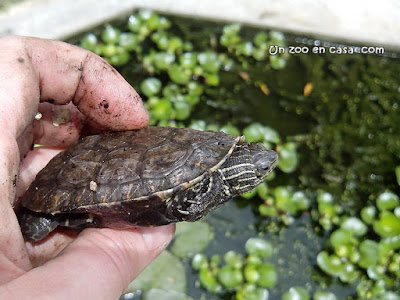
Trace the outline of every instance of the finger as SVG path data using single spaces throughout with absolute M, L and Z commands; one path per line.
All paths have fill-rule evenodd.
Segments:
M 9 38 L 0 38 L 0 47 L 2 51 L 0 58 L 0 82 L 2 82 L 0 93 L 0 105 L 2 108 L 0 115 L 0 125 L 7 130 L 16 138 L 22 134 L 30 125 L 35 116 L 40 98 L 40 90 L 37 77 L 35 73 L 31 62 L 24 48 L 23 39 Z
M 34 122 L 34 143 L 50 147 L 55 147 L 66 148 L 75 144 L 80 137 L 82 128 L 86 122 L 86 118 L 76 107 L 72 102 L 66 105 L 55 105 L 47 103 L 40 103 L 39 110 L 41 116 L 39 121 Z
M 148 124 L 149 117 L 138 94 L 122 77 L 114 68 L 93 53 L 62 42 L 36 39 L 27 39 L 27 52 L 29 53 L 40 84 L 42 101 L 52 101 L 56 104 L 65 104 L 72 100 L 73 102 L 83 114 L 103 127 L 115 130 L 122 130 L 140 128 Z
M 68 229 L 68 235 L 58 232 L 54 233 L 47 239 L 45 243 L 33 243 L 27 242 L 26 245 L 29 255 L 30 260 L 33 267 L 41 266 L 58 255 L 72 242 L 76 239 L 80 232 L 79 230 Z
M 19 161 L 18 146 L 12 134 L 7 131 L 3 131 L 0 137 L 0 201 L 1 205 L 0 214 L 0 235 L 1 239 L 0 246 L 0 254 L 1 258 L 0 269 L 0 284 L 6 280 L 13 277 L 19 276 L 20 270 L 29 270 L 31 266 L 20 231 L 18 222 L 13 209 L 12 204 L 15 198 L 15 187 L 17 178 Z M 6 260 L 10 263 L 5 263 Z M 11 267 L 13 264 L 15 268 Z
M 28 152 L 25 158 L 20 165 L 20 173 L 18 182 L 17 187 L 17 197 L 20 197 L 24 193 L 35 178 L 37 173 L 46 166 L 49 161 L 57 154 L 61 151 L 60 149 L 44 148 L 34 148 L 32 151 Z M 18 207 L 18 205 L 16 202 L 15 206 Z
M 131 230 L 87 229 L 57 257 L 44 265 L 34 269 L 11 282 L 4 287 L 0 287 L 0 299 L 24 299 L 28 290 L 32 298 L 40 298 L 44 295 L 48 298 L 89 299 L 116 299 L 124 292 L 131 280 L 135 277 L 158 255 L 162 252 L 171 240 L 175 227 L 170 225 L 156 228 L 140 228 Z
M 123 130 L 140 128 L 146 126 L 149 121 L 149 116 L 136 92 L 122 77 L 119 73 L 101 58 L 90 52 L 62 42 L 20 37 L 2 37 L 0 42 L 3 55 L 0 58 L 0 66 L 2 71 L 0 75 L 0 81 L 8 83 L 2 86 L 0 93 L 0 106 L 7 109 L 0 116 L 0 124 L 4 124 L 17 137 L 23 133 L 33 120 L 38 108 L 39 100 L 61 105 L 72 101 L 88 120 L 105 128 L 113 130 Z M 55 137 L 61 139 L 66 135 L 60 135 Z
M 0 138 L 0 230 L 0 251 L 3 263 L 0 266 L 0 283 L 11 279 L 20 275 L 19 270 L 27 270 L 31 268 L 30 262 L 14 211 L 12 205 L 15 200 L 16 192 L 16 183 L 20 158 L 18 145 L 16 141 L 16 138 L 26 132 L 34 117 L 40 98 L 40 92 L 36 76 L 31 65 L 27 61 L 22 62 L 17 59 L 26 56 L 22 44 L 6 38 L 0 38 L 0 47 L 2 54 L 0 57 L 0 81 L 2 84 L 0 90 L 0 124 L 2 131 Z M 11 267 L 13 264 L 15 268 Z

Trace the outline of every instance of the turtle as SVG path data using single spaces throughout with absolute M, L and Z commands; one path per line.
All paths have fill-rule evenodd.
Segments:
M 43 239 L 58 226 L 78 228 L 92 227 L 129 228 L 140 226 L 159 226 L 182 221 L 197 221 L 216 208 L 236 196 L 247 193 L 263 182 L 265 177 L 274 169 L 279 155 L 261 145 L 246 143 L 244 136 L 236 137 L 220 132 L 168 127 L 147 127 L 137 130 L 104 133 L 81 138 L 77 144 L 56 155 L 37 175 L 35 179 L 20 200 L 22 208 L 18 215 L 22 233 L 26 241 L 38 242 Z

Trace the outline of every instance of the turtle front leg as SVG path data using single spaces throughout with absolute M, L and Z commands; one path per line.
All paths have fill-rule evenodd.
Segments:
M 177 193 L 171 202 L 173 203 L 170 207 L 171 214 L 179 221 L 188 221 L 193 222 L 203 218 L 206 214 L 220 206 L 233 198 L 234 192 L 229 185 L 229 184 L 219 172 L 214 172 L 208 177 L 186 190 Z
M 51 232 L 60 224 L 57 218 L 52 218 L 47 215 L 33 212 L 28 210 L 24 209 L 22 213 L 19 216 L 19 221 L 21 229 L 23 235 L 25 240 L 36 242 L 40 241 L 44 238 Z

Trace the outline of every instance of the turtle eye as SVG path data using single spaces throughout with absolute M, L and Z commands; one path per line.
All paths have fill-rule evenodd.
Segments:
M 256 166 L 255 172 L 256 176 L 261 177 L 271 168 L 271 163 L 268 161 L 259 161 L 257 165 Z
M 267 150 L 258 153 L 254 155 L 254 159 L 253 162 L 255 166 L 255 170 L 256 176 L 264 178 L 267 175 L 271 172 L 274 167 L 276 163 L 277 158 L 277 154 L 276 153 L 272 151 Z

